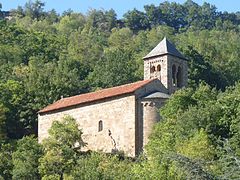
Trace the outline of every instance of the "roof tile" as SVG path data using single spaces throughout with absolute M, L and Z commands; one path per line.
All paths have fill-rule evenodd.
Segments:
M 83 94 L 78 95 L 61 99 L 52 104 L 51 104 L 39 111 L 39 113 L 44 113 L 52 111 L 69 107 L 85 103 L 91 102 L 108 98 L 121 95 L 135 92 L 138 89 L 145 85 L 154 80 L 155 79 L 150 79 L 148 80 L 138 81 L 138 82 L 127 84 L 111 88 L 109 88 L 101 90 L 94 92 Z

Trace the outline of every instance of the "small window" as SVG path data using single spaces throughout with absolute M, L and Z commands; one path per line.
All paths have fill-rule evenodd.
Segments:
M 152 66 L 150 72 L 152 73 L 156 71 L 155 66 Z
M 161 65 L 158 65 L 157 67 L 157 71 L 160 72 L 161 70 Z
M 181 67 L 178 67 L 177 76 L 177 87 L 182 87 L 182 72 Z
M 103 129 L 103 123 L 101 119 L 98 124 L 98 132 L 102 131 Z
M 173 86 L 176 86 L 176 67 L 174 64 L 172 67 L 172 80 Z

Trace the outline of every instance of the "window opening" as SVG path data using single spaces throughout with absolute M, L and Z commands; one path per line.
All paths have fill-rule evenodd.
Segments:
M 177 87 L 181 87 L 182 85 L 182 70 L 180 66 L 178 67 L 177 76 Z
M 172 81 L 174 87 L 176 84 L 176 66 L 174 64 L 172 67 Z
M 98 124 L 98 130 L 99 132 L 103 130 L 103 123 L 101 119 Z

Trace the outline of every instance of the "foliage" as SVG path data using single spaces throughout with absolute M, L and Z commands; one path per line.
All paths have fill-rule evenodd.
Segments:
M 0 101 L 7 110 L 5 113 L 6 118 L 5 125 L 6 123 L 6 128 L 7 136 L 10 138 L 18 138 L 26 134 L 32 133 L 33 130 L 36 126 L 35 122 L 31 122 L 31 118 L 35 115 L 32 114 L 36 112 L 34 112 L 28 111 L 31 109 L 29 109 L 27 100 L 28 98 L 23 86 L 20 82 L 13 80 L 9 80 L 5 83 L 0 83 Z
M 191 137 L 178 145 L 177 146 L 177 150 L 179 153 L 192 159 L 196 159 L 201 160 L 201 159 L 210 160 L 214 158 L 215 150 L 213 146 L 212 146 L 207 134 L 203 129 L 200 129 L 199 132 L 197 132 Z
M 89 77 L 89 81 L 93 83 L 92 87 L 102 87 L 100 88 L 117 86 L 122 84 L 126 84 L 137 78 L 135 74 L 136 68 L 137 68 L 135 63 L 132 59 L 131 52 L 128 51 L 124 49 L 108 49 L 110 50 L 106 50 L 101 60 L 100 60 L 98 65 Z M 105 69 L 105 71 L 101 70 Z
M 15 179 L 40 179 L 40 176 L 38 170 L 38 161 L 39 159 L 42 155 L 43 154 L 41 145 L 37 143 L 37 139 L 32 136 L 26 136 L 17 142 L 17 147 L 16 151 L 14 151 L 12 155 L 13 163 L 13 174 L 12 178 Z
M 239 178 L 238 169 L 239 154 L 238 153 L 240 148 L 238 139 L 239 137 L 239 126 L 239 119 L 237 115 L 239 112 L 239 94 L 239 84 L 236 84 L 235 88 L 230 88 L 224 93 L 220 93 L 206 85 L 201 84 L 198 88 L 194 90 L 189 88 L 179 91 L 172 96 L 164 107 L 160 111 L 163 116 L 163 120 L 156 125 L 149 142 L 147 146 L 147 154 L 150 158 L 150 161 L 157 161 L 161 162 L 160 167 L 165 162 L 169 167 L 164 171 L 169 177 L 171 174 L 171 168 L 174 168 L 178 177 L 193 177 L 203 179 L 207 177 L 211 179 L 223 177 L 224 178 Z M 234 169 L 235 170 L 230 173 L 230 169 Z M 224 143 L 226 141 L 229 143 Z
M 240 18 L 239 13 L 219 12 L 216 7 L 206 2 L 201 5 L 189 0 L 182 4 L 167 1 L 156 5 L 144 5 L 144 12 L 136 9 L 127 11 L 122 18 L 118 18 L 115 10 L 89 10 L 87 14 L 83 14 L 67 10 L 60 16 L 55 10 L 45 11 L 45 2 L 37 0 L 28 2 L 22 7 L 10 11 L 11 19 L 4 19 L 4 13 L 0 2 L 0 143 L 0 179 L 62 179 L 172 179 L 239 179 L 240 135 L 240 84 L 238 83 L 240 75 L 239 59 L 240 55 L 239 33 Z M 172 41 L 188 60 L 189 70 L 189 87 L 175 93 L 160 111 L 163 120 L 155 126 L 145 154 L 134 162 L 117 156 L 94 153 L 84 155 L 78 152 L 84 144 L 81 139 L 81 133 L 74 120 L 68 117 L 60 122 L 54 122 L 49 137 L 43 144 L 43 151 L 34 138 L 25 136 L 37 133 L 37 112 L 42 108 L 58 100 L 62 96 L 66 97 L 100 89 L 133 82 L 143 78 L 143 57 L 154 48 L 165 35 Z M 18 139 L 17 145 L 13 142 Z
M 64 174 L 68 174 L 72 168 L 76 165 L 77 155 L 79 151 L 85 144 L 81 138 L 82 132 L 78 129 L 78 125 L 76 122 L 76 120 L 69 116 L 65 116 L 60 123 L 60 121 L 54 121 L 49 131 L 49 136 L 46 140 L 45 138 L 43 143 L 44 151 L 44 156 L 40 158 L 39 163 L 40 161 L 39 168 L 40 172 L 43 178 L 50 178 L 51 174 L 62 178 Z
M 131 161 L 127 160 L 121 160 L 118 155 L 108 155 L 100 153 L 92 153 L 84 157 L 79 158 L 77 162 L 77 166 L 74 167 L 72 171 L 70 176 L 74 178 L 75 179 L 123 179 L 121 178 L 126 179 L 130 177 L 130 171 L 133 163 Z
M 143 73 L 143 63 L 142 58 L 166 35 L 189 60 L 189 85 L 194 88 L 203 82 L 222 90 L 238 81 L 240 75 L 238 59 L 240 50 L 239 43 L 239 17 L 238 13 L 218 12 L 215 6 L 205 3 L 201 6 L 189 0 L 182 4 L 165 2 L 158 5 L 144 5 L 144 12 L 134 9 L 127 12 L 122 19 L 118 19 L 114 10 L 90 10 L 86 15 L 69 10 L 61 15 L 57 14 L 55 10 L 44 11 L 45 3 L 41 1 L 29 1 L 23 6 L 11 11 L 12 20 L 0 21 L 0 86 L 1 90 L 0 103 L 9 110 L 5 113 L 6 121 L 7 137 L 16 139 L 37 132 L 37 113 L 41 108 L 58 100 L 62 96 L 66 97 L 102 88 L 120 85 L 142 79 Z M 17 96 L 18 100 L 13 103 L 10 96 Z M 20 89 L 13 91 L 13 84 Z
M 7 139 L 6 126 L 6 116 L 5 114 L 7 110 L 6 109 L 1 103 L 0 105 L 0 143 L 2 143 Z
M 239 155 L 236 154 L 236 153 L 231 146 L 228 141 L 229 140 L 225 140 L 221 149 L 222 150 L 222 154 L 220 158 L 219 159 L 218 163 L 219 165 L 218 169 L 219 173 L 220 174 L 222 179 L 238 179 L 240 176 L 239 169 L 240 171 L 240 166 L 239 161 L 240 163 Z
M 137 9 L 133 9 L 135 10 L 129 11 L 125 14 L 124 13 L 125 22 L 126 26 L 131 28 L 134 31 L 142 30 L 146 30 L 148 28 L 149 24 L 147 18 L 147 16 L 142 12 L 137 10 Z
M 14 150 L 14 146 L 12 144 L 8 143 L 4 144 L 1 144 L 0 149 L 0 179 L 11 179 L 12 175 L 12 170 L 13 166 L 12 159 L 12 154 Z

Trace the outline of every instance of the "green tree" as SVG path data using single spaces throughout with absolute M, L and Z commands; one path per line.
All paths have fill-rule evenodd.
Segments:
M 132 161 L 125 159 L 121 159 L 124 158 L 120 155 L 111 155 L 102 153 L 90 152 L 92 153 L 84 156 L 82 156 L 78 159 L 77 164 L 72 170 L 69 176 L 70 177 L 74 179 L 85 179 L 83 180 L 92 179 L 127 179 L 132 177 L 130 172 L 131 172 L 132 167 L 133 163 Z
M 27 2 L 24 7 L 26 16 L 28 16 L 32 18 L 33 19 L 37 18 L 35 19 L 39 20 L 44 14 L 43 9 L 45 5 L 46 4 L 42 2 L 39 0 L 35 0 L 35 2 L 32 2 L 31 0 Z
M 146 148 L 150 160 L 153 159 L 154 166 L 161 166 L 161 168 L 166 175 L 165 177 L 177 178 L 192 177 L 203 179 L 207 177 L 211 179 L 214 177 L 212 168 L 214 159 L 216 154 L 216 144 L 214 143 L 219 136 L 224 135 L 222 131 L 224 127 L 218 120 L 221 116 L 221 112 L 220 107 L 216 105 L 214 106 L 217 100 L 217 91 L 206 85 L 201 84 L 198 88 L 194 90 L 189 88 L 178 91 L 174 94 L 160 111 L 163 118 L 155 127 Z
M 90 27 L 101 31 L 102 32 L 107 33 L 111 32 L 112 28 L 116 27 L 117 18 L 115 17 L 117 16 L 114 10 L 112 9 L 108 10 L 110 11 L 97 10 L 93 9 L 88 12 L 87 19 L 87 26 L 91 26 Z
M 121 47 L 130 48 L 132 44 L 133 36 L 133 32 L 128 28 L 123 28 L 119 29 L 115 28 L 112 31 L 112 32 L 109 38 L 108 39 L 109 45 L 112 47 L 119 47 L 119 48 Z
M 59 20 L 59 16 L 56 11 L 57 10 L 54 9 L 50 10 L 47 14 L 47 15 L 45 19 L 50 23 L 57 23 Z
M 127 51 L 126 49 L 120 49 L 116 48 L 114 49 L 110 49 L 106 51 L 98 66 L 96 66 L 93 72 L 90 76 L 89 78 L 92 83 L 94 88 L 112 87 L 115 86 L 125 84 L 130 82 L 134 82 L 137 78 L 135 74 L 136 68 L 137 68 L 135 63 L 132 59 L 132 55 L 131 51 Z
M 99 164 L 103 161 L 104 161 L 108 158 L 105 155 L 93 152 L 91 154 L 79 157 L 79 158 L 77 161 L 77 165 L 73 167 L 72 171 L 71 169 L 70 177 L 72 177 L 75 179 L 101 179 L 103 178 L 103 174 L 102 169 L 99 168 Z
M 0 101 L 7 110 L 5 114 L 6 116 L 6 128 L 7 136 L 14 139 L 19 138 L 26 134 L 32 133 L 34 128 L 33 128 L 35 123 L 32 119 L 34 115 L 32 113 L 34 112 L 29 112 L 28 100 L 27 95 L 22 84 L 22 83 L 13 80 L 9 80 L 5 83 L 0 83 Z
M 162 3 L 159 6 L 160 11 L 162 12 L 162 16 L 164 20 L 164 23 L 171 27 L 174 27 L 177 31 L 180 28 L 184 28 L 186 26 L 186 22 L 184 17 L 186 16 L 186 10 L 182 5 L 175 2 L 169 3 L 171 2 L 166 1 Z
M 37 139 L 32 136 L 26 136 L 19 140 L 18 139 L 16 151 L 12 153 L 13 165 L 13 174 L 12 178 L 15 179 L 40 179 L 40 176 L 38 170 L 39 159 L 43 154 L 41 145 L 37 142 Z
M 206 160 L 211 160 L 213 159 L 215 154 L 215 150 L 206 132 L 202 129 L 201 129 L 193 135 L 194 136 L 176 146 L 179 153 L 184 155 L 188 157 L 188 158 L 201 160 L 205 159 Z
M 140 30 L 145 30 L 149 28 L 149 24 L 148 19 L 145 13 L 142 12 L 137 10 L 138 9 L 133 9 L 135 10 L 129 11 L 123 15 L 124 17 L 124 21 L 127 27 L 128 27 L 135 32 L 139 31 Z
M 227 85 L 227 81 L 223 74 L 221 74 L 221 72 L 216 71 L 208 61 L 206 61 L 204 57 L 191 47 L 188 47 L 188 50 L 184 52 L 186 56 L 189 60 L 188 67 L 189 68 L 188 72 L 189 84 L 191 86 L 195 86 L 199 84 L 199 83 L 203 81 L 210 85 L 219 89 L 224 89 Z
M 12 154 L 14 150 L 14 144 L 5 143 L 7 144 L 1 143 L 0 146 L 0 179 L 11 179 L 12 177 L 12 171 L 13 167 L 12 158 Z
M 79 31 L 71 33 L 70 37 L 69 38 L 69 43 L 67 47 L 67 51 L 66 56 L 67 59 L 72 59 L 77 60 L 84 64 L 87 67 L 92 70 L 93 67 L 97 64 L 103 53 L 103 49 L 106 44 L 107 44 L 107 40 L 105 36 L 100 32 L 96 31 L 92 29 L 88 29 L 86 26 L 80 33 Z
M 65 116 L 61 121 L 54 121 L 51 128 L 49 130 L 49 137 L 43 141 L 44 152 L 44 156 L 40 160 L 39 170 L 43 178 L 48 179 L 52 176 L 56 177 L 61 178 L 65 175 L 68 175 L 73 167 L 76 165 L 77 155 L 80 150 L 85 144 L 81 138 L 82 132 L 78 127 L 77 121 L 69 116 Z
M 73 32 L 77 31 L 81 31 L 83 29 L 86 22 L 85 16 L 79 13 L 71 13 L 71 14 L 63 16 L 57 25 L 57 28 L 59 32 L 66 36 L 66 35 L 68 36 Z
M 3 15 L 1 9 L 2 11 L 2 3 L 0 3 L 0 20 L 4 19 L 3 18 Z
M 36 57 L 31 59 L 28 68 L 28 72 L 24 80 L 25 87 L 27 92 L 31 95 L 31 99 L 33 98 L 35 99 L 31 106 L 36 111 L 45 106 L 57 100 L 62 96 L 66 97 L 78 94 L 87 91 L 85 80 L 88 74 L 88 67 L 79 61 L 70 59 L 66 60 L 65 59 L 55 62 L 44 63 Z
M 149 22 L 152 28 L 153 27 L 159 25 L 163 23 L 163 19 L 161 9 L 160 11 L 159 7 L 154 6 L 156 5 L 150 4 L 152 5 L 146 5 L 145 4 L 144 9 L 146 12 L 147 17 Z
M 231 146 L 228 140 L 225 140 L 221 149 L 221 152 L 218 154 L 222 154 L 217 162 L 218 166 L 219 176 L 223 179 L 239 179 L 240 177 L 240 163 L 239 165 L 240 160 L 240 156 L 234 150 Z
M 5 114 L 7 110 L 1 103 L 0 106 L 0 143 L 2 143 L 7 139 L 6 124 L 6 116 Z

